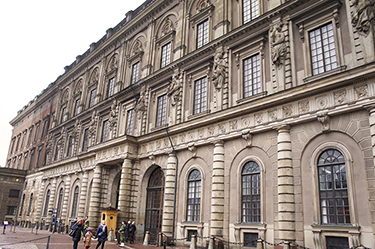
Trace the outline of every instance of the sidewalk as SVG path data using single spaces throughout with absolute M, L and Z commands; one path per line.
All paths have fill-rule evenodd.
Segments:
M 1 226 L 0 231 L 0 249 L 46 249 L 48 238 L 50 235 L 49 249 L 66 249 L 73 248 L 73 242 L 71 237 L 67 235 L 63 235 L 55 233 L 53 234 L 45 230 L 38 230 L 38 234 L 31 233 L 31 228 L 19 228 L 17 227 L 15 232 L 11 232 L 9 227 L 5 230 L 6 234 L 3 234 L 3 230 Z M 109 242 L 107 241 L 105 244 L 105 249 L 118 249 L 122 248 L 135 249 L 154 249 L 158 248 L 162 249 L 162 247 L 158 247 L 151 245 L 145 246 L 139 241 L 134 244 L 125 243 L 125 247 L 119 247 L 117 241 Z M 96 240 L 92 240 L 92 243 L 90 249 L 95 249 L 97 242 Z M 83 242 L 82 239 L 78 245 L 78 249 L 84 249 Z M 166 247 L 169 249 L 171 247 Z

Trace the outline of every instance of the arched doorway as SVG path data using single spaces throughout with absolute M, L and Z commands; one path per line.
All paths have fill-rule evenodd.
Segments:
M 145 231 L 150 231 L 150 243 L 156 243 L 158 233 L 161 232 L 162 222 L 163 209 L 164 189 L 164 174 L 160 167 L 157 167 L 152 173 L 149 179 L 148 184 L 147 191 L 146 210 L 146 214 Z

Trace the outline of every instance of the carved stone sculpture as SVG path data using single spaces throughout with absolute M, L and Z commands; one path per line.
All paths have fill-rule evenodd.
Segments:
M 180 100 L 182 83 L 182 74 L 178 72 L 180 71 L 176 69 L 172 78 L 172 81 L 169 87 L 168 86 L 168 91 L 167 95 L 171 98 L 171 102 L 172 106 L 175 106 L 178 101 Z
M 136 105 L 135 110 L 137 113 L 139 118 L 143 117 L 142 116 L 141 114 L 146 111 L 146 91 L 145 86 L 143 86 L 140 92 L 140 96 L 138 100 Z
M 373 0 L 353 0 L 353 6 L 355 7 L 355 11 L 353 11 L 352 16 L 352 24 L 354 28 L 356 28 L 359 33 L 365 36 L 369 34 L 371 27 L 374 23 L 375 17 L 375 4 L 374 6 L 375 1 Z
M 283 24 L 282 23 L 278 23 L 273 26 L 270 31 L 271 52 L 271 58 L 273 63 L 278 67 L 284 63 L 285 57 L 287 52 L 287 48 L 285 42 L 285 36 L 283 32 L 282 33 L 282 28 Z
M 214 58 L 213 74 L 211 78 L 212 82 L 217 89 L 221 89 L 225 81 L 225 77 L 226 65 L 224 58 L 224 53 L 221 51 L 217 51 Z

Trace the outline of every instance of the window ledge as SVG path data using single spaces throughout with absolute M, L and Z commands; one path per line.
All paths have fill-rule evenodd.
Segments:
M 263 97 L 267 95 L 268 93 L 269 92 L 266 91 L 262 92 L 258 94 L 251 96 L 249 96 L 249 97 L 237 100 L 237 104 L 239 104 L 253 101 Z
M 303 79 L 304 83 L 311 83 L 311 82 L 319 80 L 336 74 L 346 71 L 347 66 L 345 65 L 332 70 L 319 74 L 313 76 L 309 76 Z
M 190 120 L 198 118 L 206 115 L 210 113 L 212 111 L 208 110 L 206 111 L 204 111 L 200 113 L 188 116 L 188 120 Z
M 234 224 L 234 226 L 235 230 L 244 229 L 251 229 L 266 230 L 267 224 L 263 223 L 238 223 Z
M 163 124 L 165 125 L 162 125 L 152 128 L 151 129 L 152 132 L 159 130 L 164 129 L 168 127 L 168 124 Z
M 183 221 L 181 224 L 181 228 L 190 227 L 198 227 L 203 228 L 204 224 L 204 223 L 200 221 L 196 222 L 190 221 Z
M 331 224 L 333 225 L 326 224 L 328 225 L 317 224 L 311 225 L 312 227 L 312 231 L 315 232 L 341 232 L 352 233 L 356 233 L 360 232 L 360 226 L 356 225 L 349 224 L 347 225 L 343 224 L 339 225 Z

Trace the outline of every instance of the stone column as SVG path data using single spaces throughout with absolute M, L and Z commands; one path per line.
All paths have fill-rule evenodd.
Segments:
M 220 140 L 214 143 L 213 167 L 212 178 L 211 206 L 211 235 L 216 236 L 223 236 L 223 229 L 224 207 L 224 142 Z
M 118 208 L 120 211 L 118 214 L 118 220 L 121 221 L 130 219 L 130 198 L 131 190 L 132 168 L 132 164 L 131 159 L 127 158 L 125 158 L 123 163 L 122 166 L 120 183 L 119 190 Z
M 52 182 L 51 191 L 48 207 L 51 211 L 53 207 L 54 209 L 55 200 L 56 190 L 57 178 L 55 177 Z M 47 214 L 46 224 L 50 224 L 51 220 L 52 215 L 51 217 L 50 213 L 48 216 Z
M 368 165 L 366 162 L 366 179 L 368 184 L 367 184 L 369 200 L 370 211 L 373 217 L 374 215 L 375 217 L 375 188 L 374 184 L 369 184 L 375 181 L 375 172 L 374 168 L 375 162 L 375 104 L 365 106 L 369 112 L 369 121 L 371 137 L 371 142 L 373 159 L 373 164 L 368 163 Z M 372 226 L 374 232 L 375 230 L 375 219 L 372 219 Z
M 83 172 L 82 182 L 80 194 L 78 210 L 78 218 L 85 218 L 85 217 L 87 214 L 87 212 L 85 208 L 86 204 L 87 190 L 88 176 L 88 172 L 84 171 L 86 172 Z
M 90 222 L 90 226 L 92 227 L 96 227 L 99 225 L 101 218 L 101 213 L 100 206 L 101 202 L 102 180 L 102 166 L 100 165 L 96 165 L 94 172 L 92 187 L 91 194 L 89 212 Z
M 293 172 L 292 159 L 291 142 L 290 127 L 286 125 L 278 128 L 278 135 L 277 139 L 278 145 L 278 190 L 278 211 L 279 233 L 279 239 L 283 241 L 286 240 L 291 241 L 295 241 L 295 216 L 294 193 L 294 185 Z
M 45 180 L 42 180 L 41 185 L 40 191 L 38 197 L 36 208 L 36 212 L 34 220 L 36 222 L 40 222 L 41 214 L 42 213 L 43 201 L 45 189 Z
M 71 200 L 72 198 L 70 189 L 71 181 L 71 177 L 72 176 L 68 175 L 65 182 L 64 193 L 64 195 L 62 207 L 61 219 L 63 220 L 63 223 L 68 224 L 68 220 L 69 216 L 67 212 L 68 210 L 68 208 L 69 196 Z
M 174 153 L 170 153 L 168 159 L 167 170 L 166 168 L 165 175 L 165 181 L 163 211 L 162 232 L 171 237 L 174 224 L 173 225 L 173 220 L 174 198 L 175 183 L 176 171 L 176 158 Z

